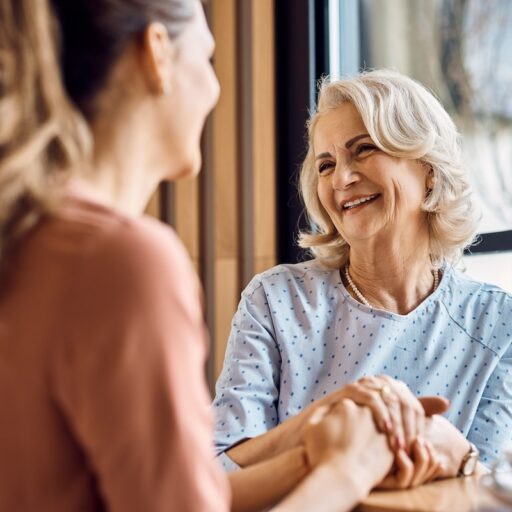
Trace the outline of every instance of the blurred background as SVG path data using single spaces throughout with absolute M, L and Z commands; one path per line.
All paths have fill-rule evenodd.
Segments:
M 305 154 L 305 122 L 315 103 L 317 80 L 324 75 L 343 77 L 368 68 L 394 68 L 422 82 L 436 94 L 454 119 L 462 135 L 464 156 L 471 175 L 481 214 L 479 242 L 469 250 L 461 264 L 469 275 L 512 291 L 512 1 L 506 0 L 211 0 L 204 5 L 217 45 L 213 63 L 222 87 L 220 102 L 208 122 L 203 139 L 204 169 L 197 179 L 172 185 L 163 184 L 147 210 L 172 225 L 185 242 L 204 285 L 206 318 L 213 342 L 208 371 L 209 382 L 213 383 L 221 368 L 232 315 L 236 309 L 240 293 L 253 275 L 279 263 L 301 261 L 309 257 L 295 245 L 299 225 L 305 223 L 296 187 L 298 169 Z

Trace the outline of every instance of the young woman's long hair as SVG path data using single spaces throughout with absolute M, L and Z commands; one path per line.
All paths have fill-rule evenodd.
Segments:
M 192 0 L 0 0 L 0 266 L 4 265 L 5 260 L 20 238 L 58 205 L 60 186 L 70 175 L 79 171 L 81 163 L 88 158 L 92 149 L 92 140 L 87 123 L 94 118 L 94 98 L 105 83 L 115 62 L 127 44 L 144 31 L 149 22 L 159 21 L 165 24 L 171 37 L 176 37 L 193 15 Z
M 18 239 L 38 222 L 40 217 L 53 207 L 58 180 L 71 170 L 75 162 L 84 158 L 90 145 L 86 124 L 71 104 L 63 88 L 57 55 L 57 24 L 46 0 L 0 0 L 0 265 Z

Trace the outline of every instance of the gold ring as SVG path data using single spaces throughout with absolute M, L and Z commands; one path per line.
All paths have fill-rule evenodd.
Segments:
M 391 389 L 388 385 L 384 384 L 380 386 L 378 390 L 379 393 L 383 398 L 391 394 Z
M 375 391 L 377 391 L 382 398 L 391 394 L 391 388 L 386 384 L 375 384 L 375 386 L 371 386 L 370 389 L 372 389 Z

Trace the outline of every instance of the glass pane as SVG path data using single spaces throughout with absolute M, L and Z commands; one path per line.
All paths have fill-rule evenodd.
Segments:
M 367 68 L 394 68 L 417 79 L 436 93 L 454 119 L 463 136 L 463 150 L 482 214 L 480 229 L 482 233 L 512 229 L 512 3 L 508 0 L 360 0 L 360 13 L 361 66 Z
M 428 87 L 441 101 L 456 123 L 461 133 L 464 157 L 482 216 L 479 228 L 480 233 L 512 230 L 512 0 L 358 0 L 330 0 L 330 4 L 337 3 L 338 7 L 329 11 L 338 16 L 339 31 L 333 29 L 336 25 L 330 19 L 331 44 L 340 46 L 331 56 L 340 55 L 341 63 L 333 67 L 334 75 L 354 72 L 353 58 L 359 56 L 361 69 L 389 68 L 398 70 L 416 79 Z M 497 253 L 466 256 L 462 263 L 468 274 L 480 280 L 490 282 L 512 291 L 512 252 Z
M 495 284 L 512 293 L 512 257 L 510 253 L 492 253 L 488 254 L 478 254 L 465 257 L 463 263 L 466 269 L 466 273 L 472 277 L 478 280 Z

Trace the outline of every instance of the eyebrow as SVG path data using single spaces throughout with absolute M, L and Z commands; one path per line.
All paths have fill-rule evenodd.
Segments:
M 350 149 L 358 140 L 365 138 L 370 138 L 369 134 L 365 133 L 356 136 L 350 139 L 345 143 L 345 147 L 346 149 Z M 331 153 L 327 152 L 323 152 L 316 157 L 315 160 L 319 160 L 323 158 L 325 158 L 332 157 Z

